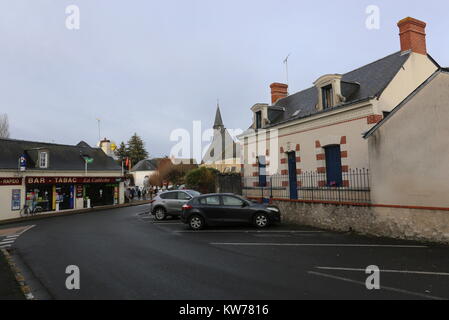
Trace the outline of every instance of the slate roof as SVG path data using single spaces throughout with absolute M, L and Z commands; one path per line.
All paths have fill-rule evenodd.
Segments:
M 28 141 L 0 138 L 0 169 L 17 169 L 20 156 L 25 155 L 27 159 L 27 169 L 47 171 L 85 171 L 85 161 L 83 155 L 93 158 L 94 161 L 88 165 L 88 171 L 121 171 L 121 167 L 110 157 L 109 157 L 99 148 L 93 148 L 84 142 L 80 142 L 77 146 Z M 39 150 L 47 150 L 49 153 L 49 167 L 45 169 L 36 168 L 38 160 L 38 154 Z
M 139 161 L 136 165 L 132 167 L 131 172 L 148 171 L 156 171 L 160 168 L 159 167 L 163 161 L 170 161 L 175 165 L 191 166 L 193 167 L 197 166 L 197 162 L 195 159 L 177 158 L 154 158 L 152 159 L 147 159 Z
M 213 128 L 216 129 L 223 128 L 224 126 L 220 110 L 221 109 L 217 106 L 216 116 L 215 119 Z
M 158 167 L 159 161 L 159 159 L 144 159 L 146 160 L 142 160 L 135 165 L 131 170 L 131 172 L 142 171 L 156 171 Z
M 375 97 L 379 97 L 410 56 L 411 52 L 397 52 L 384 58 L 342 75 L 342 93 L 347 99 L 345 103 L 339 106 L 346 106 L 353 103 L 370 99 Z M 312 87 L 305 90 L 298 92 L 280 100 L 268 110 L 268 117 L 270 121 L 270 127 L 276 125 L 286 122 L 303 118 L 319 113 L 327 112 L 330 110 L 335 110 L 335 108 L 322 111 L 317 110 L 316 106 L 318 102 L 318 91 L 316 87 Z

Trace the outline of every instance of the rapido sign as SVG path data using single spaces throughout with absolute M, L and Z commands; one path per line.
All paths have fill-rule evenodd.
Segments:
M 15 186 L 22 185 L 22 178 L 4 178 L 0 177 L 0 186 L 9 186 L 7 185 Z

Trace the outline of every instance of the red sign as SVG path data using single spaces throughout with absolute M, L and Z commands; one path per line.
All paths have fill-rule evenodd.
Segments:
M 117 183 L 122 181 L 122 177 L 26 177 L 25 180 L 26 184 L 85 184 L 102 184 Z
M 81 185 L 77 185 L 76 188 L 76 197 L 79 198 L 83 198 L 83 186 Z
M 4 186 L 8 185 L 15 186 L 22 185 L 22 178 L 6 178 L 0 177 L 0 185 Z

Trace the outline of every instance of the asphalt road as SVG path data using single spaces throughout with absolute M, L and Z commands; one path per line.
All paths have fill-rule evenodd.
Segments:
M 147 211 L 146 206 L 141 206 L 44 220 L 33 222 L 34 227 L 21 234 L 12 245 L 13 255 L 28 269 L 27 274 L 38 298 L 67 299 L 179 299 L 184 300 L 203 299 L 249 299 L 253 300 L 286 299 L 449 299 L 449 248 L 396 240 L 364 237 L 355 235 L 334 233 L 303 227 L 278 226 L 265 232 L 257 232 L 252 228 L 216 228 L 198 232 L 191 232 L 177 220 L 155 223 L 151 218 L 139 214 Z M 381 290 L 368 290 L 365 285 L 366 278 L 365 269 L 373 264 L 381 269 L 380 278 Z M 80 290 L 68 290 L 65 285 L 68 276 L 65 272 L 68 265 L 77 265 L 80 270 Z

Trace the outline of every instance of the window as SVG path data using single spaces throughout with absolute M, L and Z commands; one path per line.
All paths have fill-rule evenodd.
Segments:
M 332 107 L 333 105 L 333 90 L 332 85 L 329 85 L 322 88 L 322 99 L 323 109 L 327 109 Z
M 185 191 L 193 197 L 196 197 L 201 195 L 201 193 L 193 190 L 187 190 L 189 191 Z
M 220 200 L 219 196 L 209 196 L 211 197 L 207 197 L 200 199 L 200 204 L 205 205 L 220 205 Z
M 39 167 L 42 168 L 48 168 L 48 152 L 40 152 L 39 155 Z
M 255 115 L 256 117 L 256 129 L 258 129 L 262 128 L 262 113 L 260 110 L 258 113 L 257 111 Z
M 178 200 L 190 200 L 192 197 L 186 193 L 184 192 L 178 192 Z
M 166 192 L 168 193 L 164 193 L 160 195 L 161 198 L 165 200 L 173 200 L 178 199 L 177 192 Z
M 241 207 L 242 206 L 244 202 L 242 200 L 235 197 L 229 196 L 224 196 L 222 197 L 223 201 L 223 205 L 228 206 L 237 206 Z

